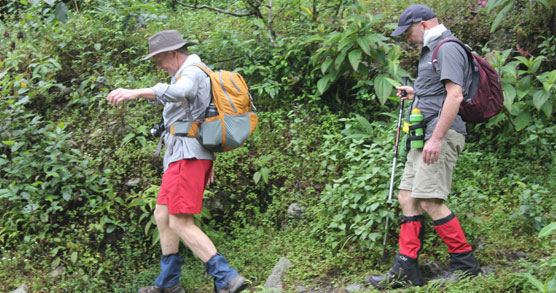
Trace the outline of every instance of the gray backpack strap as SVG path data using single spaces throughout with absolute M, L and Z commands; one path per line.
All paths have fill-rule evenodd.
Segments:
M 158 157 L 159 156 L 162 149 L 163 142 L 164 132 L 163 132 L 159 139 L 159 141 L 156 149 L 154 153 L 154 156 Z

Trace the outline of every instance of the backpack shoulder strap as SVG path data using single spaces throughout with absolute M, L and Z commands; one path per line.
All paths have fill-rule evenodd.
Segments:
M 194 66 L 199 68 L 208 76 L 214 72 L 207 67 L 202 64 L 198 63 L 197 64 L 193 64 L 190 66 Z
M 190 65 L 193 66 L 200 68 L 206 75 L 211 81 L 211 88 L 212 86 L 212 82 L 211 75 L 213 72 L 212 70 L 207 67 L 204 64 L 198 63 Z M 210 92 L 210 103 L 213 103 L 214 98 L 213 96 L 212 89 Z
M 434 66 L 438 63 L 437 56 L 438 52 L 441 46 L 445 43 L 449 42 L 453 42 L 457 43 L 464 49 L 467 54 L 469 63 L 471 67 L 472 75 L 472 81 L 469 88 L 469 91 L 466 97 L 464 97 L 464 102 L 470 102 L 478 91 L 480 81 L 480 77 L 479 66 L 475 58 L 471 48 L 460 40 L 456 38 L 446 38 L 439 43 L 436 47 L 433 52 L 432 61 L 433 70 L 436 71 L 436 66 Z
M 457 43 L 464 49 L 468 56 L 469 60 L 470 63 L 473 64 L 473 55 L 470 47 L 468 46 L 460 40 L 456 38 L 447 38 L 443 40 L 435 47 L 432 57 L 432 63 L 433 69 L 436 73 L 436 65 L 438 62 L 437 58 L 438 52 L 441 46 L 446 43 L 449 42 L 453 42 Z

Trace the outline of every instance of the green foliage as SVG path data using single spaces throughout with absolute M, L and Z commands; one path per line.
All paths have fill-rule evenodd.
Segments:
M 365 12 L 365 7 L 362 3 L 353 6 L 351 14 L 344 18 L 340 28 L 323 35 L 316 35 L 308 39 L 307 42 L 321 42 L 320 47 L 311 57 L 312 64 L 319 73 L 316 77 L 322 75 L 317 83 L 317 93 L 321 95 L 328 91 L 339 101 L 341 96 L 355 96 L 357 100 L 357 105 L 364 109 L 369 101 L 377 100 L 383 106 L 387 99 L 393 94 L 393 86 L 401 85 L 398 81 L 402 75 L 408 74 L 399 67 L 400 47 L 386 43 L 387 39 L 378 28 L 384 26 L 386 16 L 379 14 L 373 15 Z
M 527 132 L 543 131 L 541 125 L 545 125 L 553 121 L 553 110 L 556 105 L 556 99 L 554 94 L 556 90 L 553 86 L 556 79 L 556 71 L 539 73 L 539 69 L 545 56 L 532 57 L 528 58 L 521 56 L 513 57 L 514 61 L 510 61 L 511 50 L 506 50 L 503 52 L 492 51 L 493 61 L 493 66 L 499 70 L 501 77 L 505 101 L 504 103 L 505 109 L 509 115 L 509 120 L 505 127 L 509 131 L 520 131 L 526 129 Z M 491 125 L 506 121 L 500 116 L 498 116 L 488 123 Z
M 519 211 L 513 214 L 510 218 L 511 221 L 520 218 L 524 221 L 523 226 L 524 229 L 528 229 L 532 228 L 536 231 L 540 231 L 542 227 L 547 224 L 547 220 L 546 214 L 549 209 L 549 205 L 554 203 L 550 201 L 546 201 L 550 192 L 549 190 L 543 190 L 539 185 L 527 186 L 523 185 L 523 189 L 516 190 L 519 195 L 520 193 L 520 202 Z
M 552 223 L 546 226 L 539 232 L 538 237 L 541 238 L 546 237 L 552 234 L 555 229 L 556 231 L 556 222 L 552 222 Z
M 29 283 L 34 291 L 104 291 L 127 292 L 151 283 L 158 273 L 158 232 L 152 215 L 162 174 L 161 159 L 152 157 L 157 142 L 149 137 L 148 129 L 160 120 L 160 109 L 138 101 L 116 109 L 103 101 L 109 90 L 119 87 L 145 87 L 168 78 L 164 72 L 155 71 L 155 64 L 138 60 L 146 53 L 146 37 L 161 29 L 176 29 L 198 45 L 190 49 L 214 67 L 240 71 L 246 78 L 259 110 L 260 126 L 245 148 L 217 155 L 215 184 L 206 189 L 204 210 L 195 220 L 233 264 L 252 280 L 257 291 L 279 257 L 286 256 L 295 264 L 284 278 L 287 292 L 302 285 L 317 288 L 339 288 L 362 278 L 370 271 L 381 271 L 391 264 L 379 256 L 386 218 L 392 219 L 390 235 L 395 235 L 397 210 L 386 202 L 395 132 L 390 97 L 400 75 L 409 75 L 418 52 L 402 41 L 386 38 L 407 2 L 274 0 L 270 11 L 269 0 L 257 8 L 261 14 L 238 18 L 213 11 L 188 9 L 173 2 L 119 0 L 115 1 L 7 1 L 0 9 L 0 190 L 2 259 L 0 263 L 0 291 L 11 291 L 20 283 Z M 486 124 L 470 125 L 468 143 L 454 174 L 453 194 L 449 203 L 460 219 L 480 261 L 494 265 L 496 274 L 447 286 L 447 290 L 464 292 L 548 290 L 554 281 L 553 231 L 555 183 L 547 179 L 556 176 L 554 94 L 556 48 L 550 18 L 553 10 L 534 1 L 519 5 L 507 22 L 501 22 L 496 32 L 510 31 L 501 46 L 491 43 L 494 66 L 500 70 L 506 96 L 505 111 Z M 461 39 L 477 47 L 492 39 L 487 11 L 473 1 L 424 0 Z M 180 247 L 187 263 L 182 281 L 187 290 L 211 290 L 211 282 L 202 277 L 203 266 L 184 246 Z M 442 243 L 434 237 L 426 238 L 423 261 L 446 259 Z M 209 1 L 205 4 L 232 11 L 252 11 L 247 1 Z M 308 209 L 302 217 L 294 218 L 286 211 L 293 202 Z M 505 255 L 524 249 L 530 257 L 515 263 L 506 259 Z M 61 278 L 44 278 L 56 267 L 65 268 Z M 395 237 L 390 238 L 386 251 L 395 250 Z M 531 51 L 511 51 L 516 44 Z M 401 159 L 397 169 L 399 178 L 403 164 Z M 422 290 L 438 290 L 432 284 Z
M 488 12 L 496 11 L 496 16 L 491 26 L 491 32 L 494 32 L 507 18 L 508 13 L 513 9 L 516 9 L 518 4 L 513 0 L 491 0 L 487 1 L 486 8 Z M 536 0 L 534 1 L 529 1 L 538 5 L 542 5 L 545 10 L 550 11 L 556 5 L 556 1 L 552 0 Z
M 215 163 L 216 182 L 208 187 L 207 199 L 209 203 L 207 207 L 213 219 L 226 226 L 248 225 L 261 223 L 267 226 L 279 227 L 290 219 L 286 213 L 287 207 L 294 202 L 304 205 L 315 201 L 324 185 L 326 170 L 321 164 L 320 157 L 321 136 L 336 131 L 337 127 L 335 117 L 311 112 L 300 107 L 289 112 L 259 113 L 259 127 L 253 136 L 247 143 L 247 147 L 230 152 L 219 154 Z
M 516 273 L 516 276 L 523 278 L 525 277 L 529 284 L 532 285 L 537 292 L 556 292 L 556 274 L 554 273 L 554 269 L 556 266 L 556 255 L 553 251 L 550 256 L 541 260 L 541 263 L 537 270 L 541 272 L 531 273 L 532 269 L 525 273 Z M 552 223 L 543 228 L 539 233 L 537 238 L 543 238 L 551 235 L 556 228 L 556 222 L 552 222 Z M 546 281 L 542 281 L 542 277 L 538 277 L 539 275 L 546 276 Z M 549 245 L 548 243 L 548 247 L 552 247 L 554 243 L 554 238 Z
M 383 236 L 383 230 L 386 217 L 392 218 L 394 215 L 386 201 L 388 192 L 389 172 L 386 172 L 391 164 L 391 149 L 383 147 L 393 145 L 395 133 L 389 133 L 386 129 L 394 129 L 396 125 L 382 122 L 369 123 L 365 118 L 358 116 L 356 120 L 346 120 L 346 127 L 343 132 L 344 138 L 340 139 L 328 136 L 323 148 L 322 157 L 323 165 L 332 170 L 342 170 L 340 177 L 327 184 L 320 199 L 321 205 L 313 209 L 316 219 L 312 233 L 334 249 L 339 251 L 347 245 L 355 245 L 367 249 L 376 248 Z
M 16 102 L 12 99 L 2 99 L 2 144 L 1 167 L 1 187 L 0 198 L 5 206 L 10 206 L 10 217 L 3 222 L 0 232 L 0 240 L 5 244 L 12 245 L 14 240 L 21 239 L 25 234 L 27 238 L 35 237 L 39 240 L 45 240 L 49 232 L 55 231 L 70 220 L 76 211 L 65 212 L 72 207 L 84 206 L 88 202 L 90 206 L 95 206 L 89 200 L 99 193 L 110 193 L 104 175 L 93 168 L 99 163 L 84 154 L 78 149 L 73 148 L 71 142 L 72 134 L 65 132 L 65 123 L 55 125 L 42 122 L 40 117 L 25 112 L 24 105 L 30 101 L 27 96 Z

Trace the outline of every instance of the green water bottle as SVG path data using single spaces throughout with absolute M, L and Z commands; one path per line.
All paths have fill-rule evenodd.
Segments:
M 424 147 L 424 126 L 423 122 L 424 120 L 423 116 L 421 112 L 418 108 L 414 108 L 411 113 L 409 118 L 411 126 L 409 127 L 410 131 L 410 142 L 411 148 L 415 148 L 419 149 Z

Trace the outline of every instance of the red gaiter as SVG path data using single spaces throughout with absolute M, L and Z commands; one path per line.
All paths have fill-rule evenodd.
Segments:
M 421 249 L 424 232 L 424 215 L 418 215 L 416 216 L 403 216 L 402 220 L 400 233 L 399 238 L 399 247 L 400 245 L 399 253 L 410 258 L 417 259 L 420 248 Z
M 445 218 L 433 221 L 434 228 L 447 246 L 449 253 L 459 253 L 471 251 L 472 247 L 467 242 L 464 233 L 458 220 L 453 213 Z

